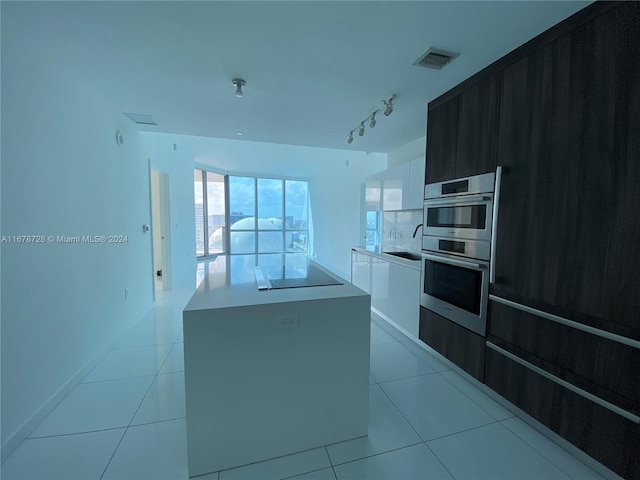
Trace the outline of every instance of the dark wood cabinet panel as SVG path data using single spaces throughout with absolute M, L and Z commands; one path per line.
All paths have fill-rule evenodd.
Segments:
M 572 145 L 570 161 L 576 165 L 568 181 L 575 205 L 568 234 L 571 247 L 566 253 L 566 281 L 572 286 L 567 305 L 572 310 L 640 329 L 640 250 L 637 245 L 640 234 L 640 215 L 637 208 L 640 204 L 640 60 L 640 2 L 627 2 L 571 32 L 571 56 L 568 75 L 571 87 L 569 100 L 572 118 L 566 142 Z
M 484 379 L 484 366 L 485 342 L 484 338 L 470 331 L 423 307 L 420 307 L 419 339 L 430 346 L 480 381 Z
M 490 348 L 486 348 L 486 360 L 485 383 L 491 388 L 533 417 L 570 442 L 626 479 L 633 480 L 640 480 L 640 426 L 625 418 L 579 395 L 525 367 Z
M 458 100 L 459 106 L 455 171 L 456 178 L 470 176 L 495 171 L 498 134 L 498 118 L 501 82 L 501 74 L 496 74 L 488 77 L 460 94 Z
M 488 320 L 488 338 L 495 343 L 500 344 L 506 341 L 508 350 L 518 350 L 518 355 L 569 382 L 626 410 L 634 410 L 640 412 L 640 389 L 638 385 L 640 366 L 640 350 L 635 348 L 528 313 L 491 300 L 489 305 Z
M 640 282 L 636 273 L 640 268 L 640 253 L 636 239 L 640 237 L 640 216 L 635 208 L 640 202 L 640 64 L 640 2 L 626 2 L 536 51 L 504 70 L 499 120 L 498 162 L 504 169 L 497 236 L 497 287 L 507 293 L 636 329 L 640 327 Z
M 455 166 L 457 143 L 458 113 L 458 99 L 455 98 L 435 108 L 429 108 L 427 118 L 427 139 L 425 183 L 434 183 L 455 178 Z
M 576 165 L 569 161 L 571 146 L 566 140 L 571 118 L 568 99 L 570 91 L 566 62 L 570 55 L 570 40 L 565 36 L 542 48 L 503 71 L 503 83 L 500 107 L 498 148 L 498 164 L 503 166 L 498 229 L 495 240 L 497 244 L 496 276 L 499 287 L 510 293 L 554 305 L 567 307 L 570 287 L 566 280 L 566 258 L 571 246 L 566 230 L 572 226 L 572 215 L 577 206 L 569 188 L 569 179 L 575 175 Z

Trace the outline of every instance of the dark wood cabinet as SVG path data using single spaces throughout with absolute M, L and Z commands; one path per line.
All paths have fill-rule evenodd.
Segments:
M 640 232 L 640 216 L 633 206 L 640 205 L 640 63 L 640 2 L 627 2 L 533 52 L 504 70 L 499 119 L 498 164 L 504 167 L 496 241 L 498 254 L 496 258 L 497 290 L 544 304 L 560 307 L 580 315 L 601 318 L 620 325 L 623 330 L 640 329 L 640 283 L 636 272 L 640 267 L 640 249 L 636 247 Z
M 458 99 L 455 98 L 434 108 L 429 108 L 427 118 L 427 141 L 425 183 L 434 183 L 455 178 L 455 167 L 457 143 L 458 109 Z
M 426 183 L 433 183 L 495 171 L 496 161 L 498 117 L 500 94 L 501 74 L 496 74 L 480 81 L 458 95 L 444 102 L 429 104 L 427 130 Z
M 529 313 L 495 301 L 489 301 L 487 339 L 498 344 L 568 382 L 627 411 L 640 411 L 640 388 L 638 388 L 638 372 L 640 372 L 640 349 L 627 345 Z
M 487 346 L 485 382 L 488 386 L 570 442 L 623 477 L 629 480 L 640 480 L 640 425 L 633 422 L 603 407 L 526 367 Z
M 485 339 L 480 336 L 424 307 L 420 307 L 419 339 L 430 346 L 480 381 L 484 380 L 484 361 Z
M 568 306 L 571 310 L 593 316 L 608 319 L 625 327 L 633 327 L 640 335 L 640 282 L 638 272 L 640 268 L 640 249 L 637 242 L 640 236 L 640 185 L 640 60 L 640 2 L 627 2 L 570 32 L 571 56 L 568 74 L 570 89 L 569 103 L 572 116 L 566 142 L 571 145 L 571 162 L 575 165 L 567 186 L 574 196 L 570 227 L 567 231 L 571 248 L 566 251 L 566 280 L 572 287 L 569 293 Z
M 490 76 L 474 85 L 460 94 L 458 98 L 458 105 L 459 109 L 456 147 L 455 177 L 458 178 L 496 171 L 496 159 L 498 134 L 498 117 L 502 74 L 498 73 Z
M 496 269 L 496 281 L 498 288 L 509 293 L 553 305 L 567 307 L 570 286 L 567 280 L 567 254 L 571 248 L 570 237 L 566 233 L 573 223 L 574 212 L 577 208 L 569 180 L 576 174 L 576 163 L 571 160 L 571 147 L 566 141 L 571 119 L 569 104 L 570 84 L 567 77 L 569 67 L 565 64 L 570 56 L 570 40 L 563 37 L 504 69 L 499 121 L 498 164 L 503 166 L 498 227 L 494 240 L 497 244 Z

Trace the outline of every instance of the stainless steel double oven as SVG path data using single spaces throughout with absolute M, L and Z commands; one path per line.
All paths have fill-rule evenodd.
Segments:
M 485 336 L 490 272 L 491 268 L 492 231 L 497 214 L 497 199 L 494 195 L 499 196 L 500 169 L 497 173 L 491 173 L 444 182 L 426 185 L 425 190 L 423 238 L 422 242 L 421 305 L 463 326 L 480 335 Z

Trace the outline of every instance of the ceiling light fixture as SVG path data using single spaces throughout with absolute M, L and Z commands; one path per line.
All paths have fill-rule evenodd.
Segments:
M 376 121 L 375 116 L 377 112 L 377 110 L 373 112 L 370 117 L 370 121 L 369 126 L 370 128 L 374 128 L 376 124 Z
M 390 100 L 383 100 L 383 102 L 386 107 L 386 108 L 383 113 L 384 113 L 385 116 L 389 116 L 393 111 L 393 105 L 392 100 L 393 102 L 394 95 L 393 95 L 388 99 Z
M 242 87 L 246 85 L 246 81 L 237 78 L 232 80 L 232 84 L 236 87 L 235 96 L 239 98 L 243 97 L 243 94 Z
M 379 108 L 374 110 L 371 114 L 359 123 L 355 128 L 351 130 L 347 136 L 347 143 L 350 144 L 353 142 L 353 132 L 357 130 L 359 136 L 364 136 L 365 130 L 365 122 L 369 121 L 369 127 L 374 128 L 377 123 L 376 119 L 376 115 L 381 109 Z M 392 112 L 394 107 L 392 102 L 395 97 L 395 93 L 386 100 L 379 101 L 386 107 L 383 112 L 385 116 L 389 116 Z
M 349 133 L 347 137 L 347 143 L 350 144 L 353 142 L 353 131 Z

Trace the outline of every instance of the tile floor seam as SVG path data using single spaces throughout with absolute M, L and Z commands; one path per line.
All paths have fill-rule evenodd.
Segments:
M 137 378 L 154 377 L 158 374 L 153 374 L 151 375 L 138 375 L 130 377 L 117 378 L 111 379 L 98 380 L 89 382 L 84 382 L 77 384 L 80 385 L 92 385 L 100 383 L 113 382 L 132 379 Z
M 435 375 L 439 373 L 437 372 L 429 372 L 431 373 L 426 373 L 404 377 L 394 379 L 390 380 L 380 381 L 376 383 L 379 385 L 395 382 L 398 381 L 406 380 L 412 378 L 423 377 L 431 375 Z
M 128 427 L 131 427 L 133 421 L 140 410 L 141 407 L 144 401 L 147 397 L 148 396 L 150 391 L 154 384 L 157 380 L 158 375 L 157 372 L 154 376 L 154 378 L 150 384 L 147 390 L 143 396 L 129 422 Z M 154 423 L 158 423 L 156 422 L 151 422 Z
M 482 428 L 492 425 L 497 424 L 501 424 L 500 421 L 494 419 L 494 421 L 481 425 L 479 425 L 469 428 L 437 437 L 428 440 L 424 440 L 424 443 L 432 442 L 463 433 Z M 505 428 L 507 427 L 502 426 Z
M 491 417 L 495 419 L 500 422 L 504 419 L 498 419 L 488 411 L 456 385 L 438 372 L 439 375 L 448 383 L 470 400 Z M 516 415 L 511 411 L 499 405 L 513 415 L 507 418 L 512 418 Z M 467 382 L 474 388 L 476 388 L 474 385 Z M 490 400 L 494 401 L 494 400 L 487 396 Z M 460 377 L 465 381 L 464 377 Z M 484 395 L 484 393 L 480 391 L 480 393 Z
M 166 363 L 169 357 L 175 348 L 176 343 L 174 342 L 163 362 L 159 369 L 157 370 L 156 375 L 156 376 L 159 375 L 162 369 Z M 179 338 L 179 333 L 178 336 Z
M 136 375 L 116 378 L 112 378 L 101 380 L 96 380 L 92 381 L 82 382 L 78 385 L 89 385 L 111 381 L 125 380 L 139 378 L 149 377 L 157 375 L 158 374 L 155 374 L 151 375 Z
M 453 479 L 455 480 L 456 478 L 453 474 L 439 457 L 433 449 L 429 446 L 427 442 L 423 442 L 423 443 L 426 447 L 434 456 L 437 460 Z
M 102 480 L 105 474 L 115 455 L 115 454 L 124 438 L 127 432 L 129 427 L 125 427 L 123 434 L 114 449 L 102 473 L 99 480 Z
M 382 386 L 378 385 L 380 389 L 383 393 L 404 419 L 419 438 L 424 442 L 424 438 L 419 433 L 411 422 L 398 406 L 384 389 Z
M 102 432 L 113 430 L 117 430 L 125 428 L 125 429 L 129 427 L 125 425 L 121 426 L 99 429 L 86 431 L 56 434 L 40 436 L 32 437 L 27 437 L 23 442 L 23 443 L 29 440 L 47 439 L 51 438 L 71 436 Z M 7 458 L 5 461 L 9 459 Z
M 516 432 L 509 428 L 507 425 L 503 424 L 504 421 L 509 420 L 515 417 L 511 417 L 500 421 L 501 425 L 508 430 L 523 442 L 553 465 L 570 478 L 574 480 L 580 480 L 582 479 L 576 478 L 568 472 L 564 470 L 561 466 L 557 465 L 554 461 L 549 458 Z M 603 477 L 601 475 L 569 452 L 549 438 L 543 435 L 544 438 L 552 442 L 555 446 L 568 454 L 573 458 L 578 461 L 592 472 L 599 477 Z M 515 418 L 517 418 L 526 424 L 523 420 L 516 416 Z M 541 433 L 534 429 L 537 433 Z
M 331 466 L 333 467 L 337 467 L 356 462 L 375 457 L 387 454 L 407 448 L 414 447 L 425 443 L 425 440 L 418 441 L 420 442 L 413 443 L 381 452 L 373 454 L 367 455 L 363 457 L 339 463 Z
M 160 420 L 150 421 L 137 424 L 132 424 L 127 427 L 127 428 L 132 427 L 137 427 L 167 422 L 179 420 L 184 419 L 186 419 L 186 415 L 184 416 L 172 418 L 164 418 Z M 134 418 L 135 420 L 135 415 Z
M 327 466 L 310 470 L 306 472 L 301 473 L 289 476 L 282 477 L 278 477 L 278 480 L 289 480 L 301 477 L 302 476 L 321 471 L 329 468 L 333 468 L 331 465 L 329 466 L 327 468 Z

